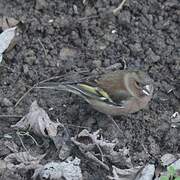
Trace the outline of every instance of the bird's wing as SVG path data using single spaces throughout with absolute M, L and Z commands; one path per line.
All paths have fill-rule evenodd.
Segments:
M 71 84 L 65 85 L 67 88 L 67 90 L 88 99 L 88 98 L 92 98 L 97 99 L 101 101 L 103 101 L 113 104 L 115 104 L 108 94 L 102 89 L 97 87 L 88 85 L 83 83 L 77 83 L 79 84 L 69 85 Z

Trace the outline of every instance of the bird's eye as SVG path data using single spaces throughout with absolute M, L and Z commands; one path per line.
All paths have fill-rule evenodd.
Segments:
M 135 85 L 138 87 L 140 87 L 140 83 L 137 81 L 136 80 Z

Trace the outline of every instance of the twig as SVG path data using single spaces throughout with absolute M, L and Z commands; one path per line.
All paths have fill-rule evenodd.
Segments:
M 63 78 L 65 76 L 63 75 L 59 76 L 53 76 L 44 80 L 41 81 L 35 84 L 31 87 L 30 88 L 27 92 L 23 94 L 23 96 L 19 99 L 15 105 L 15 107 L 26 97 L 28 93 L 40 84 L 47 82 L 51 80 Z M 83 73 L 88 71 L 81 71 L 77 73 Z M 73 75 L 69 73 L 71 76 Z
M 24 96 L 20 96 L 22 97 L 16 102 L 15 106 L 16 108 L 18 104 L 26 97 L 29 92 L 30 94 L 30 90 L 31 91 L 37 86 L 42 83 L 49 81 L 53 79 L 57 79 L 62 77 L 64 76 L 55 76 L 50 78 L 49 78 L 39 82 L 32 86 L 27 92 L 22 95 Z
M 85 129 L 83 128 L 87 129 L 90 129 L 90 127 L 83 126 L 71 125 L 73 124 L 64 123 L 64 125 L 71 127 Z
M 19 132 L 18 131 L 19 135 L 24 136 L 30 136 L 28 137 L 32 138 L 33 142 L 38 146 L 40 146 L 33 136 L 29 134 L 28 130 L 27 132 Z
M 98 18 L 100 16 L 96 15 L 90 15 L 92 16 L 83 17 L 78 19 L 78 21 L 83 21 L 94 18 Z
M 122 131 L 119 127 L 116 122 L 113 118 L 112 116 L 108 115 L 107 115 L 110 120 L 112 121 L 119 131 L 119 132 L 123 132 Z
M 20 132 L 18 130 L 16 133 L 19 138 L 22 145 L 26 152 L 28 152 L 28 151 L 23 142 L 21 137 L 20 136 Z
M 21 97 L 17 102 L 15 105 L 16 108 L 18 104 L 26 97 L 28 93 L 40 84 L 47 82 L 51 80 L 62 78 L 65 76 L 63 75 L 60 76 L 54 76 L 46 79 L 37 83 L 30 88 L 27 92 L 22 95 L 24 96 L 21 96 Z M 82 72 L 77 72 L 79 73 L 88 72 L 86 71 L 80 71 Z
M 107 165 L 94 156 L 91 152 L 85 152 L 84 155 L 91 160 L 92 160 L 103 167 L 108 171 L 110 170 L 108 166 L 109 165 Z M 83 153 L 82 150 L 81 152 Z
M 20 115 L 0 115 L 0 118 L 22 118 L 24 116 Z
M 45 55 L 46 58 L 47 56 L 47 52 L 43 44 L 39 38 L 38 39 L 38 40 L 44 51 Z
M 120 11 L 127 0 L 123 0 L 117 8 L 113 10 L 113 14 L 116 15 L 117 15 L 117 12 Z
M 21 97 L 16 103 L 14 107 L 16 107 L 22 100 L 23 98 L 24 100 L 25 95 L 26 97 L 28 93 L 33 89 L 34 89 L 34 86 L 32 87 L 24 94 L 23 93 L 23 97 L 22 95 Z
M 103 163 L 105 160 L 104 159 L 104 155 L 100 146 L 98 145 L 100 144 L 95 143 L 97 147 L 98 148 L 101 155 L 101 159 Z

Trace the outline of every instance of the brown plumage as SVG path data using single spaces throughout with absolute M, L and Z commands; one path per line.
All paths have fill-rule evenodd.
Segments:
M 40 88 L 51 88 L 55 89 L 68 91 L 76 94 L 80 96 L 86 100 L 93 108 L 103 113 L 110 115 L 118 115 L 137 112 L 138 111 L 146 106 L 152 97 L 153 91 L 153 82 L 146 73 L 140 71 L 122 70 L 113 72 L 102 75 L 92 83 L 88 81 L 89 82 L 73 83 L 62 83 L 57 86 L 43 87 Z

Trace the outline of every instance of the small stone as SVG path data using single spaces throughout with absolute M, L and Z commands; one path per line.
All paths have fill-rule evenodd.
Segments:
M 131 15 L 129 11 L 123 11 L 119 14 L 118 18 L 121 23 L 125 24 L 129 24 L 130 23 Z
M 154 155 L 157 155 L 160 151 L 159 145 L 158 145 L 155 140 L 151 135 L 149 138 L 148 136 L 148 140 L 150 143 L 150 153 Z
M 147 57 L 147 59 L 153 62 L 158 62 L 160 60 L 160 56 L 156 55 L 152 50 L 150 47 L 149 49 L 146 53 Z
M 44 0 L 36 0 L 36 2 L 35 9 L 40 10 L 41 10 L 47 7 L 47 2 Z
M 26 74 L 27 75 L 29 70 L 28 65 L 24 64 L 26 65 L 23 65 L 23 70 L 24 74 Z
M 130 45 L 130 49 L 132 53 L 132 54 L 136 56 L 137 55 L 141 52 L 143 52 L 143 50 L 140 43 L 136 43 L 134 44 L 130 44 L 129 47 Z
M 76 50 L 71 48 L 63 47 L 60 52 L 60 58 L 64 60 L 67 60 L 68 58 L 72 58 L 76 56 L 77 56 L 77 51 Z
M 52 19 L 51 19 L 47 22 L 52 23 L 55 21 Z
M 110 32 L 113 34 L 117 33 L 117 30 L 114 29 Z
M 3 105 L 7 107 L 12 106 L 13 105 L 11 101 L 7 98 L 3 98 L 2 102 L 2 106 Z
M 73 9 L 75 14 L 78 14 L 78 8 L 74 3 L 73 5 Z
M 109 67 L 110 65 L 110 59 L 104 59 L 104 63 L 102 64 L 106 67 Z
M 100 60 L 94 60 L 93 63 L 96 67 L 101 67 L 102 63 Z
M 25 55 L 24 61 L 28 64 L 31 65 L 33 65 L 36 60 L 36 58 L 35 54 L 33 50 L 30 50 L 26 52 Z
M 162 81 L 161 84 L 163 90 L 166 90 L 164 92 L 168 93 L 174 90 L 175 88 L 171 85 L 165 81 Z
M 59 26 L 60 27 L 62 28 L 69 27 L 70 23 L 70 20 L 68 16 L 61 16 L 61 17 L 56 19 L 55 21 Z

